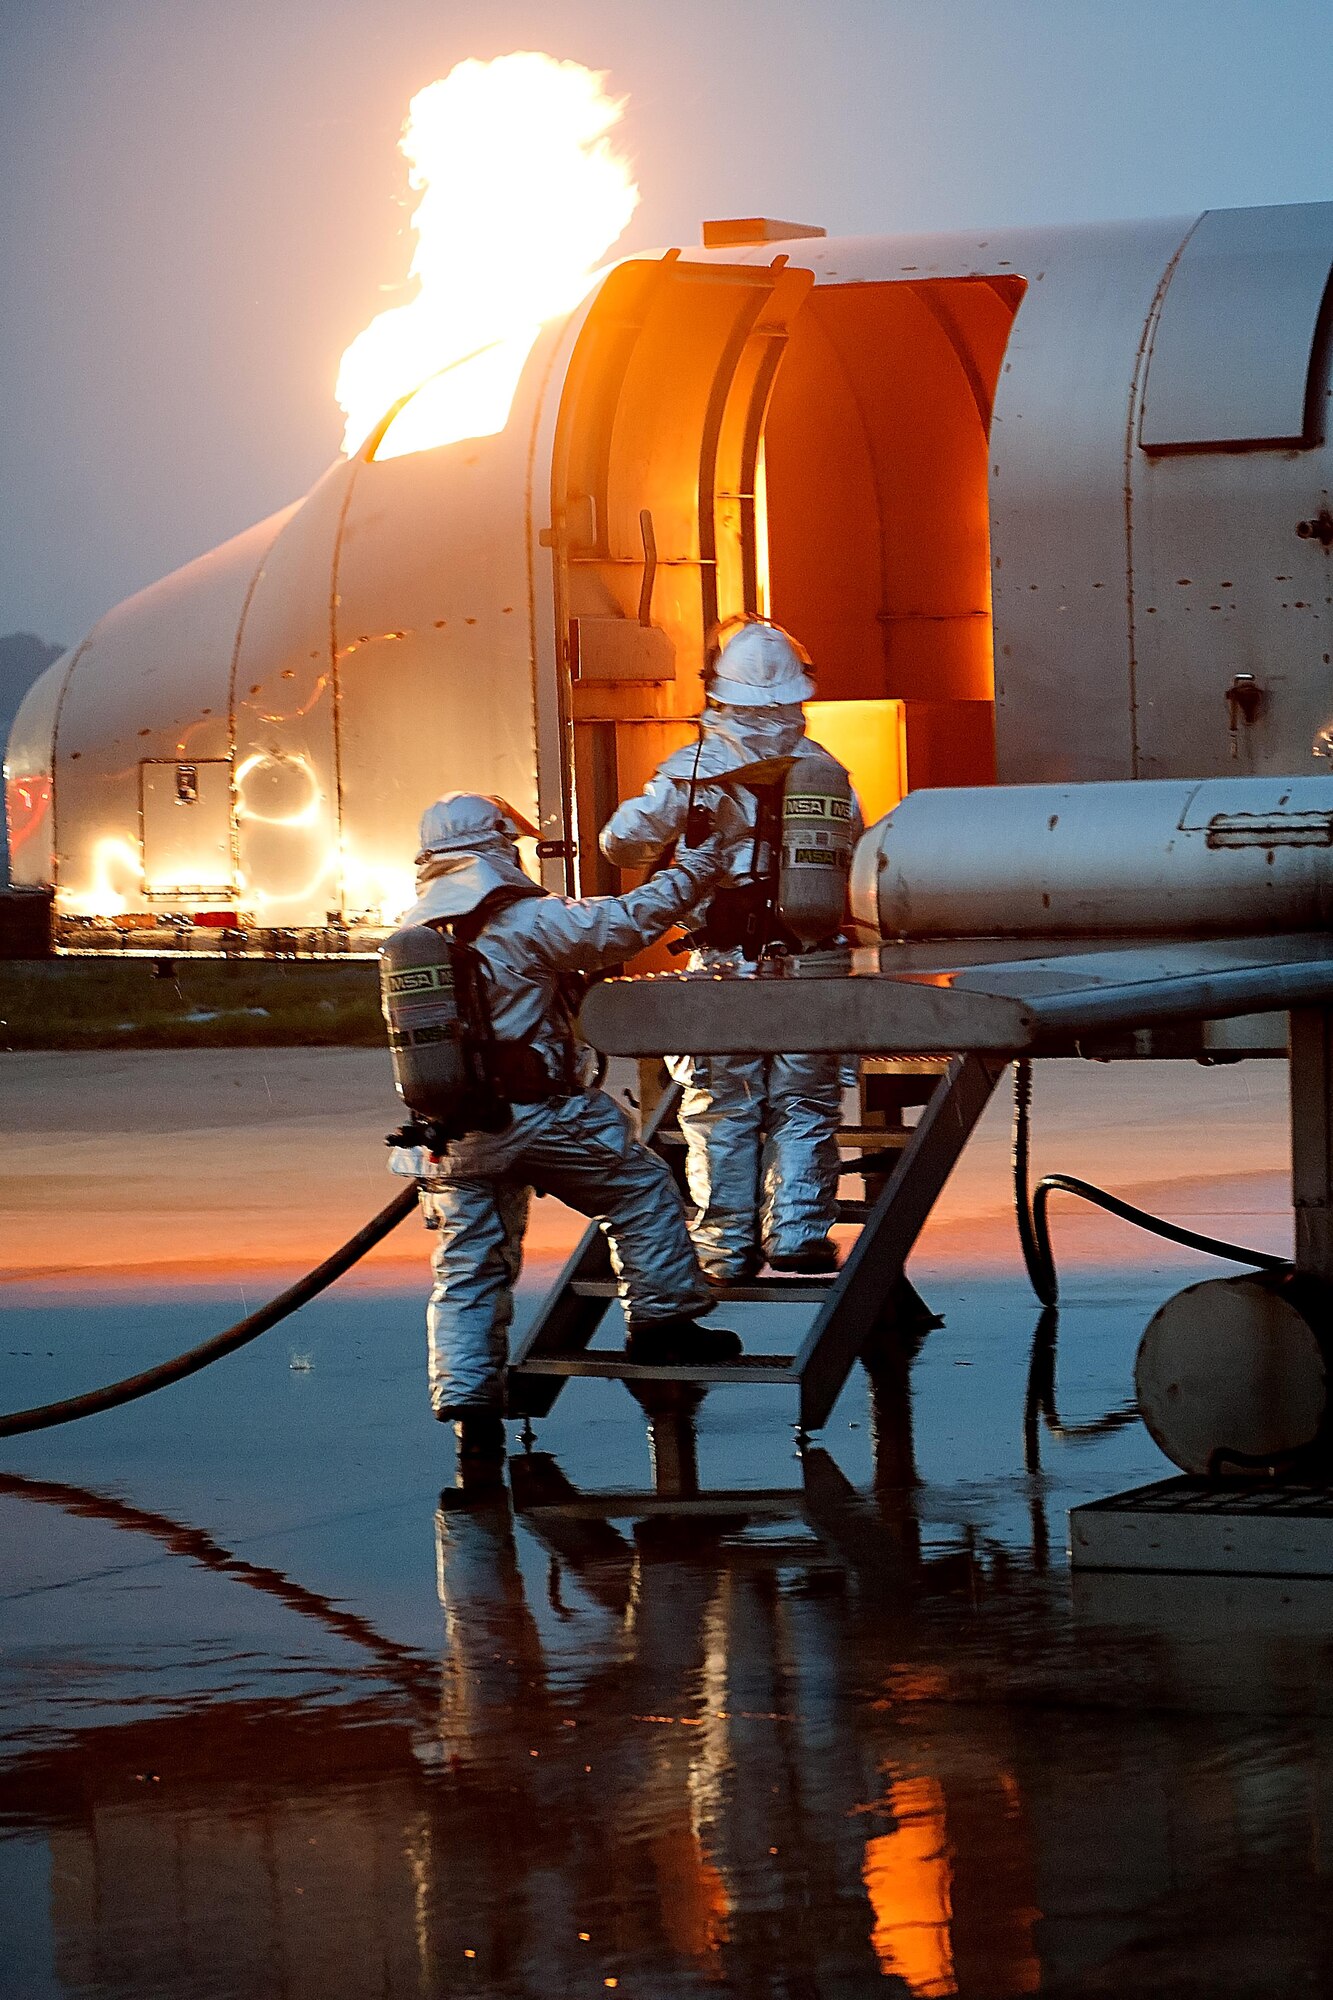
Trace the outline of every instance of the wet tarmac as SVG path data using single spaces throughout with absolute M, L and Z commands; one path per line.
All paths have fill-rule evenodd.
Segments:
M 943 1323 L 912 1350 L 886 1341 L 870 1376 L 858 1368 L 823 1434 L 798 1454 L 787 1391 L 738 1386 L 650 1419 L 618 1385 L 574 1382 L 499 1484 L 460 1484 L 449 1441 L 424 1405 L 421 1275 L 399 1260 L 353 1278 L 256 1346 L 146 1403 L 0 1447 L 0 1992 L 17 1996 L 710 1995 L 1320 1994 L 1333 1982 L 1333 1583 L 1070 1575 L 1064 1548 L 1068 1507 L 1169 1471 L 1125 1405 L 1137 1336 L 1155 1304 L 1203 1265 L 1117 1231 L 1067 1236 L 1069 1272 L 1059 1325 L 1040 1324 L 1012 1247 L 1001 1257 L 1002 1178 L 944 1218 L 911 1273 Z M 253 1273 L 197 1284 L 108 1266 L 100 1224 L 95 1257 L 69 1232 L 65 1266 L 0 1288 L 0 1406 L 44 1400 L 141 1367 L 226 1323 Z M 1190 1217 L 1250 1206 L 1236 1233 L 1280 1243 L 1280 1082 L 1250 1070 L 1195 1084 L 1191 1101 L 1135 1099 L 1146 1181 L 1170 1159 Z M 794 1347 L 804 1309 L 735 1309 L 747 1339 Z M 1104 1073 L 1072 1072 L 1063 1109 L 1125 1106 Z

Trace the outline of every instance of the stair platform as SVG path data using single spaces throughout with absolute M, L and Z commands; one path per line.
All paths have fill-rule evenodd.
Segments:
M 1186 1477 L 1175 1477 L 1074 1508 L 1069 1515 L 1071 1563 L 1075 1569 L 1285 1577 L 1333 1577 L 1333 1488 L 1255 1480 L 1221 1483 Z

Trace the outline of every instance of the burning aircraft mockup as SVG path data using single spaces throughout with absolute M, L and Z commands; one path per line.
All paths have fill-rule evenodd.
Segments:
M 1333 717 L 1333 463 L 1326 294 L 1333 261 L 1333 203 L 1221 211 L 1157 221 L 941 236 L 843 239 L 762 218 L 704 225 L 702 246 L 632 257 L 590 276 L 627 222 L 638 193 L 608 137 L 621 110 L 579 66 L 515 56 L 422 92 L 404 143 L 418 189 L 419 299 L 369 328 L 344 359 L 350 449 L 302 500 L 112 610 L 30 691 L 11 736 L 5 775 L 15 882 L 54 890 L 57 941 L 66 948 L 368 951 L 407 904 L 421 806 L 453 786 L 502 794 L 539 826 L 543 876 L 552 888 L 613 886 L 594 839 L 609 810 L 691 733 L 706 632 L 731 614 L 763 610 L 801 636 L 819 672 L 815 733 L 850 765 L 872 818 L 921 786 L 1321 772 Z M 515 233 L 533 178 L 475 211 L 438 197 L 454 139 L 481 145 L 497 122 L 486 94 L 504 63 L 524 65 L 522 124 L 557 162 L 523 236 Z M 463 313 L 448 270 L 480 273 L 490 289 Z M 554 214 L 575 217 L 554 264 L 547 253 Z

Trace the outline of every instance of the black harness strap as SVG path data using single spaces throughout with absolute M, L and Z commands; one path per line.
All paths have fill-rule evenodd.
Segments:
M 561 1018 L 561 1076 L 552 1078 L 539 1054 L 527 1044 L 501 1039 L 491 1031 L 489 1037 L 497 1075 L 512 1103 L 533 1103 L 576 1094 L 584 1087 L 578 1073 L 577 1039 L 574 1024 L 584 991 L 576 974 L 556 977 L 554 993 Z M 473 911 L 446 923 L 457 943 L 474 948 L 491 922 L 511 906 L 548 893 L 534 885 L 531 890 L 501 887 L 491 892 Z M 483 976 L 489 981 L 494 978 L 481 953 L 476 954 Z

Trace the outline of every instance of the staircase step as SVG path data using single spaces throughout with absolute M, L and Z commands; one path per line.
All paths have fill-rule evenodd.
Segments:
M 871 1146 L 888 1150 L 902 1150 L 912 1137 L 912 1130 L 892 1127 L 851 1126 L 840 1128 L 837 1134 L 837 1142 L 841 1147 Z M 677 1127 L 658 1130 L 651 1142 L 652 1147 L 658 1150 L 683 1148 L 686 1142 L 684 1135 Z
M 865 1222 L 873 1211 L 875 1204 L 867 1200 L 844 1199 L 838 1201 L 837 1207 L 838 1219 L 842 1222 Z
M 792 1303 L 824 1301 L 840 1275 L 835 1271 L 825 1278 L 775 1277 L 712 1287 L 719 1303 Z M 575 1280 L 570 1288 L 577 1297 L 615 1300 L 620 1295 L 616 1281 L 608 1280 Z
M 792 1356 L 765 1354 L 744 1355 L 730 1362 L 711 1364 L 652 1365 L 631 1362 L 622 1351 L 587 1351 L 574 1355 L 534 1356 L 510 1371 L 511 1375 L 536 1375 L 570 1377 L 594 1377 L 632 1382 L 691 1383 L 708 1386 L 729 1383 L 790 1383 L 798 1380 Z

